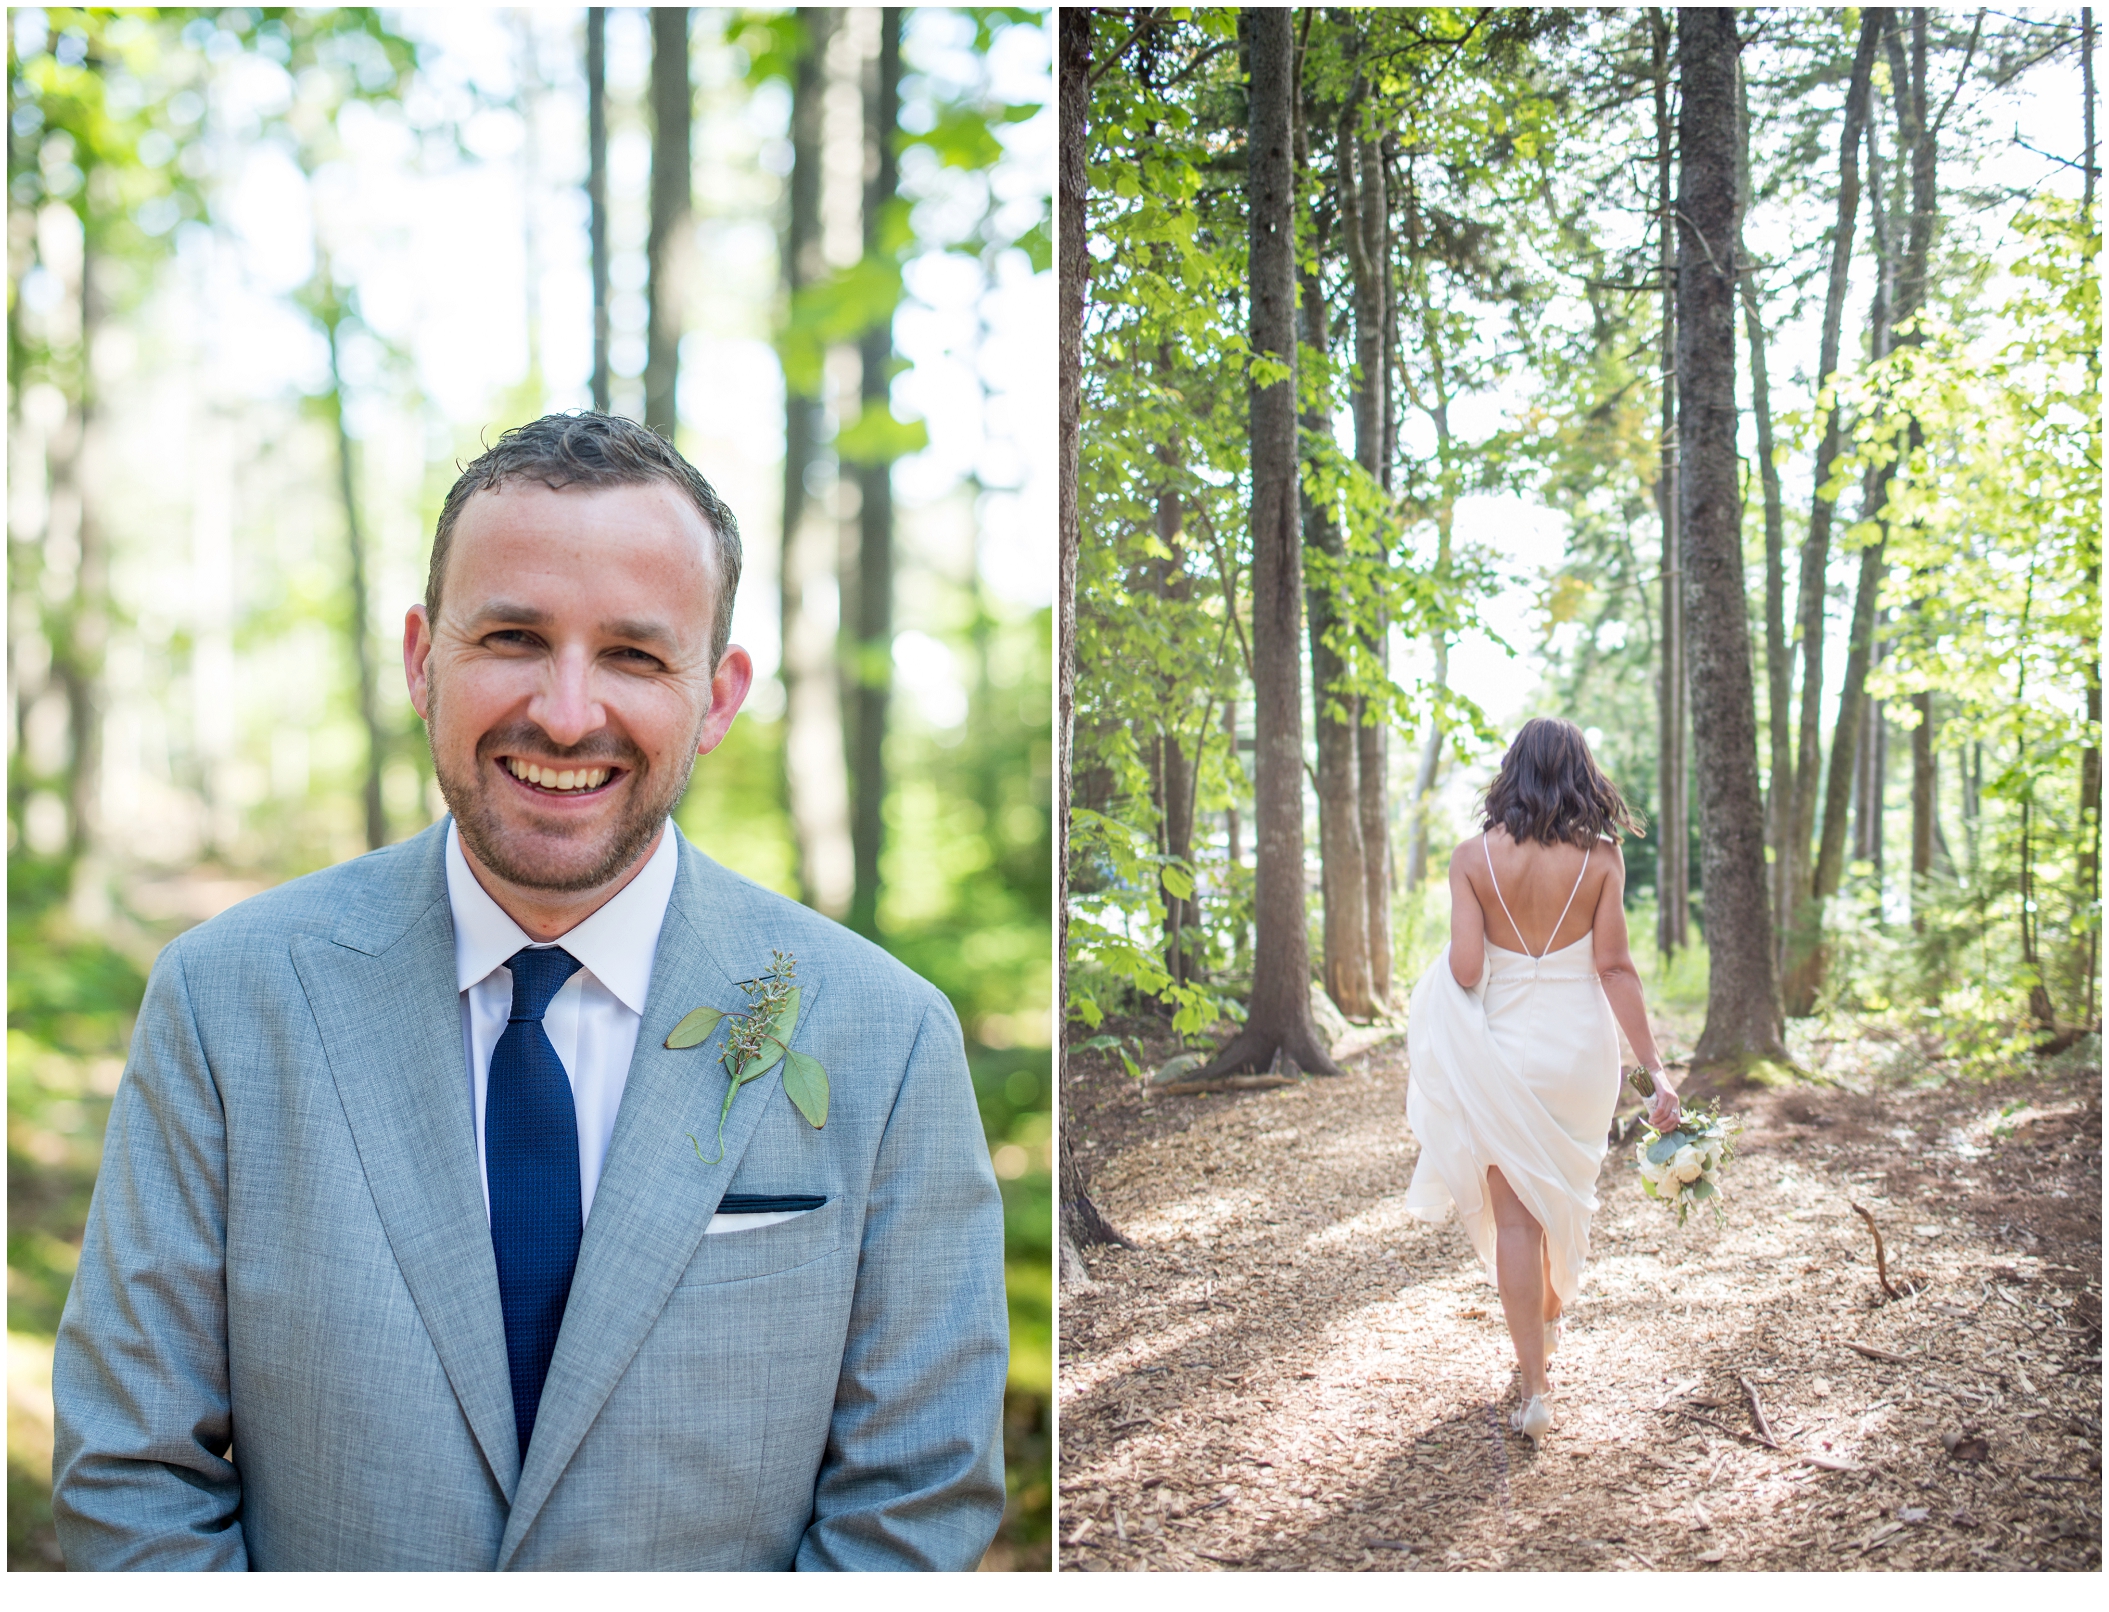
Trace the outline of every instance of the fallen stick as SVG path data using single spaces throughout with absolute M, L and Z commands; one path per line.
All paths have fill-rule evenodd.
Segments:
M 1767 1420 L 1756 1389 L 1747 1377 L 1738 1376 L 1738 1381 L 1748 1400 L 1754 1424 L 1767 1443 L 1777 1448 L 1776 1438 Z
M 1878 1269 L 1878 1278 L 1882 1291 L 1887 1298 L 1894 1300 L 1902 1297 L 1891 1284 L 1886 1273 L 1886 1260 L 1881 1234 L 1874 1218 L 1870 1212 L 1857 1204 L 1849 1203 L 1849 1207 L 1866 1221 L 1873 1236 Z
M 1854 1463 L 1830 1458 L 1803 1454 L 1798 1458 L 1804 1463 L 1823 1471 L 1840 1472 L 1851 1472 L 1863 1470 L 1860 1466 Z
M 1841 1340 L 1847 1348 L 1865 1357 L 1886 1363 L 1901 1364 L 1909 1363 L 1909 1357 L 1891 1352 L 1877 1347 L 1847 1340 Z
M 1735 1438 L 1742 1439 L 1776 1450 L 1781 1447 L 1770 1437 L 1735 1429 L 1711 1418 L 1682 1407 L 1667 1407 L 1668 1413 L 1681 1415 Z

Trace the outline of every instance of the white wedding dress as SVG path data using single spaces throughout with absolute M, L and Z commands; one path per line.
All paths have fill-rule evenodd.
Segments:
M 1595 1187 L 1621 1080 L 1617 1028 L 1593 964 L 1591 935 L 1568 946 L 1534 956 L 1486 944 L 1487 961 L 1478 985 L 1470 991 L 1456 983 L 1447 946 L 1419 980 L 1410 1001 L 1408 1124 L 1422 1146 L 1405 1205 L 1418 1218 L 1439 1223 L 1455 1208 L 1490 1280 L 1495 1276 L 1496 1224 L 1485 1183 L 1489 1166 L 1496 1167 L 1545 1231 L 1553 1286 L 1563 1304 L 1574 1301 L 1587 1258 L 1589 1223 L 1597 1204 Z

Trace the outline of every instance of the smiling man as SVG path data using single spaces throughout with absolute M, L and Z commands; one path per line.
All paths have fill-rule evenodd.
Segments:
M 154 969 L 119 1094 L 54 1361 L 56 1522 L 71 1567 L 490 1570 L 973 1568 L 1003 1507 L 999 1422 L 1007 1356 L 1000 1211 L 954 1016 L 942 996 L 867 942 L 715 865 L 669 822 L 694 764 L 726 735 L 753 678 L 749 656 L 727 641 L 741 558 L 736 523 L 707 482 L 662 439 L 629 421 L 591 414 L 549 417 L 508 433 L 459 477 L 438 519 L 426 597 L 405 619 L 405 670 L 451 816 L 413 839 L 245 902 L 166 947 Z

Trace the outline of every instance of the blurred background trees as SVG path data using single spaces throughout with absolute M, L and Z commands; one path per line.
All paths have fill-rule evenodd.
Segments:
M 396 624 L 421 591 L 432 519 L 457 467 L 508 424 L 597 401 L 663 428 L 740 512 L 748 556 L 733 629 L 762 675 L 728 742 L 699 768 L 678 820 L 708 854 L 862 928 L 948 992 L 960 1014 L 1007 1214 L 1013 1342 L 1007 1437 L 1013 1501 L 988 1566 L 1044 1566 L 1049 1532 L 1049 990 L 1051 458 L 1051 25 L 1032 8 L 526 11 L 245 8 L 9 12 L 9 1564 L 54 1566 L 48 1527 L 48 1361 L 132 1019 L 158 946 L 247 893 L 419 831 L 443 810 L 395 662 Z

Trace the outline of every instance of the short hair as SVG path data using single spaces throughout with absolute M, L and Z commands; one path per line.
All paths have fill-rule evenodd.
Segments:
M 436 525 L 425 595 L 426 610 L 436 619 L 453 531 L 467 502 L 478 492 L 498 489 L 510 481 L 531 479 L 554 491 L 573 486 L 594 488 L 668 483 L 683 492 L 703 516 L 715 539 L 717 584 L 710 638 L 712 668 L 722 657 L 729 641 L 733 602 L 741 571 L 742 553 L 736 517 L 706 479 L 663 436 L 628 418 L 584 410 L 550 415 L 502 432 L 497 442 L 462 469 L 445 500 Z
M 1643 825 L 1596 762 L 1581 730 L 1569 720 L 1539 717 L 1526 723 L 1512 742 L 1484 796 L 1483 827 L 1503 826 L 1515 842 L 1567 843 L 1587 848 L 1601 838 L 1616 838 L 1618 832 L 1644 833 Z

